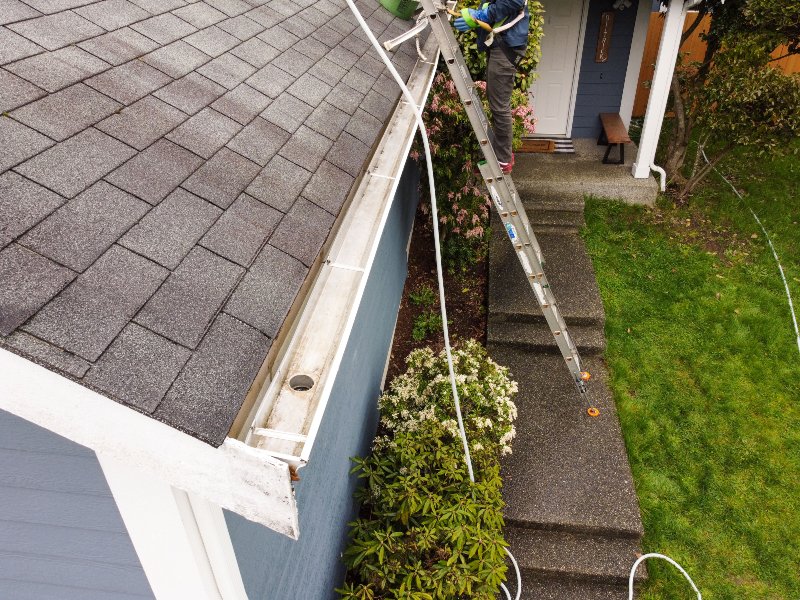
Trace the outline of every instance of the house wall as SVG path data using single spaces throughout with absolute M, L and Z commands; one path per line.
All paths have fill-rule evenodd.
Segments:
M 250 600 L 292 600 L 302 598 L 321 600 L 335 597 L 333 590 L 342 583 L 344 571 L 340 556 L 346 544 L 347 522 L 353 519 L 356 508 L 352 498 L 357 482 L 349 473 L 352 466 L 350 457 L 367 454 L 377 423 L 377 402 L 407 271 L 407 247 L 418 199 L 419 172 L 416 163 L 409 160 L 398 188 L 346 349 L 308 466 L 300 471 L 301 480 L 296 486 L 300 525 L 300 540 L 294 541 L 230 512 L 225 513 L 236 555 Z
M 637 8 L 632 7 L 621 11 L 615 11 L 608 61 L 603 63 L 596 63 L 595 59 L 600 27 L 601 13 L 612 9 L 612 0 L 591 0 L 589 6 L 579 80 L 572 129 L 572 138 L 597 138 L 600 132 L 599 114 L 603 112 L 619 112 L 623 93 L 632 38 L 636 20 Z M 638 10 L 647 10 L 649 6 L 638 4 Z M 633 59 L 640 60 L 641 56 Z
M 154 598 L 94 452 L 0 409 L 0 598 L 18 600 L 129 600 Z

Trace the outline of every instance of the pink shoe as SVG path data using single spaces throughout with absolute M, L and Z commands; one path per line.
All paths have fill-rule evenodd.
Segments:
M 512 153 L 511 161 L 507 163 L 498 161 L 501 168 L 502 174 L 510 174 L 513 168 L 515 160 L 514 154 Z

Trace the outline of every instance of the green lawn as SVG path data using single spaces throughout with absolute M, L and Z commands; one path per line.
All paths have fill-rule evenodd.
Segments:
M 800 160 L 789 158 L 762 165 L 742 159 L 721 167 L 726 174 L 739 174 L 735 185 L 746 192 L 744 204 L 715 175 L 688 208 L 645 210 L 601 200 L 587 202 L 586 242 L 593 259 L 607 313 L 608 360 L 613 386 L 645 523 L 644 551 L 658 551 L 673 557 L 689 571 L 707 599 L 800 599 L 800 359 L 784 288 L 771 253 L 747 206 L 754 208 L 769 231 L 784 266 L 798 312 L 800 299 Z M 668 564 L 649 560 L 651 579 L 637 598 L 671 600 L 694 597 L 686 581 Z

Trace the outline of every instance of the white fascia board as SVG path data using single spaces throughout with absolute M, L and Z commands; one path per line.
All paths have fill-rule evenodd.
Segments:
M 288 465 L 264 452 L 229 438 L 216 448 L 6 350 L 0 349 L 0 408 L 94 450 L 99 456 L 124 464 L 133 465 L 181 490 L 194 494 L 294 539 L 299 535 L 297 510 Z
M 273 378 L 262 390 L 245 438 L 250 443 L 297 467 L 307 463 L 347 345 L 407 157 L 416 132 L 414 108 L 402 100 L 397 107 L 362 179 L 322 266 Z M 424 104 L 433 81 L 439 46 L 431 34 L 422 53 L 428 57 L 434 57 L 433 61 L 418 61 L 407 84 L 418 104 Z M 290 382 L 297 376 L 306 376 L 314 383 L 308 390 L 295 390 Z

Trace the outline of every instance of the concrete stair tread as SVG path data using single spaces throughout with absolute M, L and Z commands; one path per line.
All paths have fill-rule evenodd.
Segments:
M 513 175 L 515 184 L 521 197 L 551 197 L 580 202 L 587 195 L 617 198 L 633 203 L 653 204 L 658 194 L 658 184 L 654 178 L 634 179 L 631 175 L 631 164 L 636 154 L 635 148 L 629 145 L 626 151 L 626 165 L 603 164 L 601 160 L 605 147 L 597 146 L 594 140 L 575 139 L 576 155 L 517 153 Z
M 487 328 L 487 339 L 490 344 L 508 344 L 520 347 L 528 351 L 555 353 L 559 351 L 552 333 L 548 326 L 544 322 L 534 323 L 495 320 L 490 318 Z M 569 334 L 577 345 L 579 352 L 583 355 L 601 354 L 605 351 L 606 343 L 603 328 L 598 325 L 570 325 L 568 329 Z
M 563 199 L 556 196 L 541 197 L 530 195 L 521 198 L 531 224 L 537 231 L 543 227 L 564 228 L 569 229 L 574 232 L 581 228 L 585 225 L 584 210 L 584 200 Z
M 577 233 L 584 226 L 585 222 L 582 214 L 569 212 L 548 212 L 525 209 L 533 229 L 537 233 L 546 229 L 559 230 L 566 230 L 565 233 Z
M 528 193 L 530 194 L 519 194 L 527 211 L 534 210 L 545 212 L 553 212 L 562 213 L 567 212 L 584 214 L 585 202 L 583 198 L 579 199 L 567 199 L 561 198 L 557 195 L 549 196 L 544 196 Z M 515 180 L 515 186 L 518 184 Z
M 591 261 L 580 238 L 575 234 L 568 235 L 544 233 L 537 235 L 546 263 L 544 269 L 561 311 L 568 324 L 604 324 L 604 311 Z M 493 219 L 493 236 L 490 249 L 489 314 L 495 316 L 504 316 L 510 320 L 528 321 L 545 320 L 511 244 L 506 237 L 504 229 L 499 219 Z
M 506 505 L 505 515 L 507 524 L 575 532 L 599 533 L 621 537 L 640 537 L 643 531 L 637 498 L 615 407 L 607 383 L 607 373 L 602 360 L 596 357 L 584 357 L 584 367 L 592 373 L 590 392 L 592 401 L 601 411 L 600 417 L 592 418 L 586 414 L 586 398 L 580 398 L 561 355 L 524 353 L 511 345 L 489 343 L 489 354 L 500 364 L 507 366 L 518 383 L 516 436 L 512 454 L 503 460 L 503 495 Z
M 619 538 L 516 527 L 508 527 L 505 531 L 505 536 L 521 570 L 540 576 L 599 581 L 607 583 L 627 583 L 631 566 L 641 554 L 641 546 L 639 540 L 634 538 Z M 646 572 L 643 566 L 637 569 L 634 580 L 641 581 L 646 579 Z
M 567 580 L 558 580 L 550 578 L 530 576 L 526 574 L 523 578 L 523 591 L 522 598 L 533 600 L 628 600 L 628 585 L 614 584 L 604 584 L 596 582 Z M 510 586 L 509 588 L 512 592 L 512 597 L 515 592 Z

